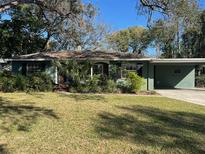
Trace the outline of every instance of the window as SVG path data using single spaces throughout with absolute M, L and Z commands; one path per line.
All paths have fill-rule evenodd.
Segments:
M 137 66 L 137 73 L 141 78 L 143 75 L 143 64 L 142 63 L 138 63 Z
M 143 71 L 143 64 L 141 63 L 136 63 L 138 64 L 134 63 L 125 63 L 127 64 L 123 64 L 122 67 L 121 77 L 124 78 L 126 78 L 127 74 L 127 72 L 134 72 L 138 74 L 138 75 L 142 77 Z
M 93 66 L 93 70 L 94 74 L 98 75 L 99 74 L 103 74 L 103 64 L 96 64 Z
M 127 73 L 130 72 L 135 72 L 135 74 L 137 70 L 136 63 L 124 63 L 126 64 L 122 64 L 121 77 L 122 78 L 126 78 L 127 77 Z
M 27 73 L 30 74 L 34 73 L 42 71 L 41 70 L 41 65 L 37 63 L 30 63 L 28 64 L 27 65 Z

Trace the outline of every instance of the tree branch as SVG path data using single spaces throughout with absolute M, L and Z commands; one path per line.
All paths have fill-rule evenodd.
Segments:
M 162 10 L 162 12 L 166 12 L 167 10 L 168 0 L 167 3 L 165 1 L 161 1 L 155 0 L 157 1 L 153 0 L 140 0 L 140 2 L 143 6 L 148 8 L 153 11 L 157 9 L 160 10 Z
M 0 12 L 2 12 L 7 10 L 15 6 L 22 4 L 33 4 L 40 5 L 44 5 L 43 0 L 14 0 L 5 4 L 0 5 Z

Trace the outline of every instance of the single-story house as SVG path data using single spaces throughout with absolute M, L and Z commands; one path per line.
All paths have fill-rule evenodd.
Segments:
M 151 90 L 165 88 L 195 88 L 195 66 L 205 64 L 205 58 L 190 58 L 168 59 L 144 58 L 139 56 L 139 55 L 128 53 L 113 52 L 93 51 L 58 51 L 60 52 L 37 53 L 19 56 L 11 59 L 12 67 L 12 72 L 21 74 L 26 75 L 30 73 L 41 71 L 47 72 L 52 78 L 55 84 L 59 84 L 59 74 L 57 68 L 52 65 L 52 60 L 76 60 L 81 61 L 88 60 L 93 62 L 94 64 L 90 69 L 91 76 L 97 73 L 101 73 L 109 76 L 111 69 L 113 65 L 117 66 L 121 70 L 118 75 L 118 78 L 123 78 L 123 70 L 133 71 L 137 73 L 144 78 L 146 85 L 145 83 L 144 90 Z

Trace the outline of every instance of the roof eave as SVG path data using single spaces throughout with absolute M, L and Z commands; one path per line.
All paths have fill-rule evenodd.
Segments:
M 176 59 L 153 59 L 149 62 L 151 63 L 156 64 L 178 64 L 176 63 L 183 64 L 205 64 L 205 58 L 180 58 Z
M 61 59 L 56 58 L 46 59 L 42 58 L 38 58 L 36 59 L 12 59 L 9 61 L 45 61 L 60 60 L 84 60 L 99 61 L 150 61 L 150 59 L 148 58 L 59 58 Z

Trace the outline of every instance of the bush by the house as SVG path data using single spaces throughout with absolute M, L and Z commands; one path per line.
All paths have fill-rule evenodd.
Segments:
M 127 77 L 126 79 L 118 79 L 116 83 L 117 84 L 117 88 L 119 88 L 121 92 L 125 93 L 129 93 L 133 92 L 135 93 L 140 91 L 144 83 L 143 78 L 138 75 L 134 72 L 128 72 Z
M 87 81 L 87 85 L 86 85 L 88 88 L 88 92 L 97 93 L 103 92 L 102 91 L 100 83 L 100 76 L 99 75 L 95 75 Z
M 138 75 L 137 74 L 133 72 L 129 72 L 128 75 L 128 81 L 130 82 L 131 86 L 130 85 L 131 91 L 136 93 L 140 91 L 144 83 L 144 82 L 143 78 Z
M 29 78 L 29 82 L 28 89 L 30 91 L 51 91 L 53 88 L 52 80 L 50 78 L 47 74 L 43 73 L 38 73 L 36 74 L 31 75 L 27 78 Z
M 26 91 L 29 83 L 28 82 L 28 78 L 22 75 L 17 75 L 15 78 L 15 87 L 16 89 L 14 90 L 21 91 Z
M 102 92 L 102 89 L 100 83 L 100 76 L 98 75 L 94 75 L 92 78 L 90 77 L 86 79 L 83 80 L 83 79 L 80 80 L 78 84 L 70 84 L 70 88 L 69 91 L 72 92 L 87 93 L 98 93 Z
M 205 87 L 205 75 L 199 75 L 201 76 L 197 76 L 196 79 L 196 87 Z
M 116 64 L 112 64 L 114 65 L 110 65 L 109 70 L 109 75 L 111 79 L 115 81 L 119 78 L 120 78 L 121 74 L 121 68 Z
M 0 75 L 0 90 L 4 92 L 11 92 L 15 91 L 15 76 L 13 76 L 10 72 L 4 71 L 5 72 L 1 72 Z
M 117 88 L 116 82 L 113 80 L 109 79 L 105 82 L 107 83 L 103 86 L 103 92 L 112 93 L 114 93 L 118 91 Z
M 124 93 L 130 93 L 131 91 L 131 83 L 126 79 L 118 79 L 116 82 L 118 90 L 119 88 L 121 92 Z
M 81 80 L 78 85 L 74 84 L 70 84 L 69 92 L 70 91 L 71 92 L 88 93 L 100 93 L 105 92 L 112 93 L 117 91 L 116 84 L 113 80 L 109 79 L 108 80 L 105 76 L 99 75 L 93 75 L 93 77 L 89 77 L 89 78 L 85 80 Z
M 16 87 L 15 86 L 15 78 L 4 78 L 1 89 L 2 89 L 3 92 L 14 92 Z
M 52 81 L 48 75 L 42 73 L 30 75 L 26 77 L 27 76 L 17 75 L 12 75 L 8 73 L 2 72 L 4 73 L 0 73 L 0 90 L 4 92 L 24 91 L 50 91 L 54 88 L 53 87 Z

